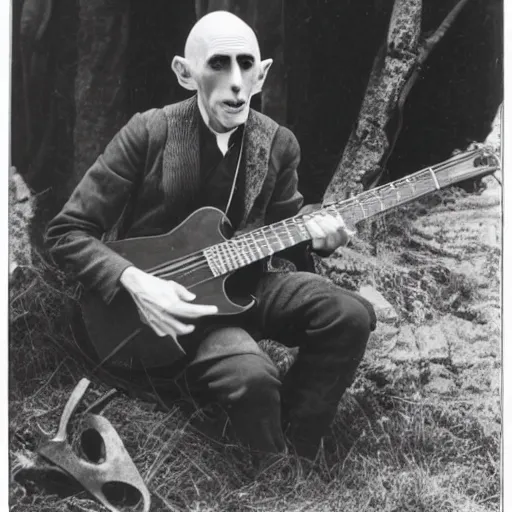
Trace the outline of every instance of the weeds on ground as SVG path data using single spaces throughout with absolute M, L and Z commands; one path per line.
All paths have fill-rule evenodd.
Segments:
M 115 400 L 104 413 L 115 426 L 153 495 L 155 510 L 241 511 L 246 510 L 287 511 L 292 510 L 399 511 L 437 510 L 442 511 L 497 510 L 499 489 L 495 459 L 498 441 L 484 433 L 475 418 L 467 417 L 463 403 L 454 402 L 439 403 L 422 396 L 420 387 L 415 395 L 405 398 L 380 389 L 361 375 L 341 404 L 332 432 L 314 464 L 298 459 L 291 454 L 284 456 L 256 476 L 250 469 L 248 454 L 228 440 L 207 439 L 177 407 L 167 411 L 157 411 L 148 403 L 123 397 Z M 49 384 L 38 397 L 30 397 L 13 419 L 18 429 L 12 447 L 14 454 L 22 450 L 22 440 L 27 451 L 35 442 L 28 437 L 30 430 L 54 431 L 61 407 L 67 397 L 65 390 Z M 20 484 L 12 485 L 12 497 L 19 511 L 58 510 L 102 510 L 82 492 L 70 497 L 57 494 L 49 495 L 45 483 L 32 482 L 32 494 L 24 493 Z M 23 434 L 18 428 L 23 425 L 31 425 Z

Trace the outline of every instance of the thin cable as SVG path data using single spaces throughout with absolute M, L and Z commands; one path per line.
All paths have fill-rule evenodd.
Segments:
M 244 125 L 242 136 L 236 170 L 234 177 L 233 182 L 227 204 L 224 212 L 226 217 L 230 207 L 234 194 L 236 187 L 236 183 L 239 171 L 243 149 L 245 136 L 245 127 Z

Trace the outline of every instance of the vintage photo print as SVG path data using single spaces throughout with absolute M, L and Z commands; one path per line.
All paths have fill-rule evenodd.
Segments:
M 7 129 L 6 248 L 8 252 L 6 323 L 7 427 L 6 507 L 14 511 L 196 511 L 493 512 L 504 508 L 503 363 L 506 354 L 504 256 L 504 119 L 504 0 L 200 0 L 183 2 L 164 0 L 16 0 L 5 6 Z

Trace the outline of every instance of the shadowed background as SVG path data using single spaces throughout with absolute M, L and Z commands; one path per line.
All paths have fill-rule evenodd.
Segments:
M 254 106 L 294 130 L 301 145 L 300 188 L 308 203 L 320 201 L 355 124 L 376 54 L 385 40 L 393 4 L 393 0 L 283 0 L 245 1 L 237 0 L 182 2 L 132 0 L 28 1 L 13 4 L 12 162 L 35 192 L 45 191 L 43 222 L 56 211 L 108 141 L 133 113 L 180 100 L 190 94 L 179 87 L 169 65 L 174 54 L 183 54 L 184 40 L 199 14 L 225 7 L 249 22 L 259 35 L 263 57 L 275 58 L 263 96 L 253 99 Z M 405 104 L 402 129 L 389 160 L 384 181 L 392 180 L 447 158 L 454 149 L 485 139 L 502 98 L 502 0 L 470 0 L 428 59 Z M 436 28 L 457 1 L 427 0 L 423 4 L 421 30 L 426 37 Z M 391 119 L 387 128 L 392 138 L 398 121 Z

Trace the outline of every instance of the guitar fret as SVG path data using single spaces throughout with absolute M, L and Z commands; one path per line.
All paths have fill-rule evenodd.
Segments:
M 251 263 L 259 259 L 256 250 L 256 248 L 251 245 L 250 238 L 245 236 L 241 240 L 242 246 L 244 247 L 245 251 L 245 255 L 249 263 Z
M 380 212 L 382 212 L 385 210 L 385 206 L 379 193 L 375 192 L 374 191 L 372 195 L 378 200 L 380 208 Z
M 217 251 L 217 246 L 209 247 L 202 252 L 212 273 L 216 277 L 222 274 L 222 268 L 220 264 L 216 255 Z
M 433 180 L 438 191 L 441 188 L 436 175 L 431 166 L 429 169 L 428 167 L 428 171 L 430 171 Z
M 354 202 L 361 208 L 363 216 L 363 218 L 364 220 L 367 216 L 366 212 L 363 205 L 361 201 L 357 199 L 354 199 Z
M 255 249 L 260 258 L 263 258 L 265 255 L 260 246 L 254 234 L 254 232 L 250 232 L 250 237 L 252 238 Z
M 226 243 L 221 243 L 219 245 L 221 256 L 224 260 L 224 264 L 226 269 L 229 271 L 233 270 L 232 266 L 231 256 L 227 246 Z
M 400 190 L 393 184 L 389 185 L 394 192 L 395 194 L 394 200 L 396 205 L 400 204 L 401 199 Z
M 234 254 L 237 261 L 236 262 L 238 267 L 244 266 L 246 264 L 250 263 L 251 261 L 248 255 L 245 251 L 243 245 L 243 241 L 234 239 L 229 241 L 232 243 L 232 249 L 234 249 Z
M 257 260 L 259 258 L 258 257 L 250 243 L 250 240 L 246 237 L 241 238 L 241 243 L 244 250 L 244 255 L 246 258 L 249 264 Z
M 273 254 L 274 251 L 273 250 L 272 245 L 270 241 L 267 236 L 266 232 L 264 227 L 262 230 L 261 228 L 261 234 L 266 244 L 269 248 L 269 255 Z
M 224 268 L 228 271 L 232 270 L 231 269 L 231 268 L 229 260 L 229 254 L 227 250 L 226 245 L 225 243 L 221 243 L 220 245 L 219 243 L 219 250 L 220 258 L 223 260 L 224 264 Z
M 269 228 L 271 232 L 276 240 L 278 244 L 276 251 L 278 251 L 282 250 L 286 248 L 286 246 L 279 235 L 276 231 L 275 229 L 275 225 L 270 225 Z
M 228 250 L 231 266 L 234 268 L 238 268 L 240 265 L 240 261 L 243 266 L 244 262 L 244 258 L 240 251 L 237 250 L 237 246 L 232 244 L 228 242 L 226 246 Z
M 227 241 L 222 244 L 224 249 L 225 256 L 228 270 L 232 270 L 232 268 L 235 264 L 235 251 L 233 251 L 233 247 L 229 240 Z
M 247 243 L 245 239 L 240 239 L 239 242 L 240 245 L 239 252 L 241 259 L 247 263 L 248 264 L 252 263 L 252 254 L 250 246 Z
M 217 263 L 219 267 L 222 274 L 226 272 L 227 272 L 226 263 L 222 253 L 222 244 L 220 244 L 215 247 L 215 254 L 217 261 Z
M 372 216 L 378 214 L 382 211 L 382 205 L 380 199 L 381 198 L 376 198 L 374 194 L 371 194 L 368 199 L 370 214 Z
M 409 179 L 411 178 L 406 178 L 406 181 L 407 183 L 410 187 L 411 188 L 413 197 L 416 196 L 416 191 L 413 180 Z
M 296 241 L 286 221 L 282 221 L 284 222 L 282 224 L 290 240 L 291 244 L 294 244 Z
M 292 221 L 298 230 L 299 234 L 303 241 L 311 239 L 310 234 L 302 220 L 297 218 L 293 218 Z

